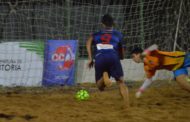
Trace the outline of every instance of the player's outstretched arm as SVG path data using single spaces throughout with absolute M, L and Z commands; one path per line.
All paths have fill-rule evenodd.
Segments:
M 88 64 L 87 64 L 89 68 L 92 68 L 93 66 L 92 51 L 91 48 L 92 48 L 92 44 L 93 38 L 94 37 L 90 36 L 87 41 L 86 44 L 87 51 L 88 55 Z
M 150 86 L 153 81 L 152 78 L 147 78 L 142 85 L 138 90 L 136 93 L 136 98 L 140 98 L 143 92 Z
M 158 45 L 154 44 L 152 45 L 143 51 L 142 55 L 146 55 L 150 53 L 150 52 L 158 49 Z
M 121 43 L 119 43 L 119 49 L 118 47 L 119 55 L 120 60 L 123 60 L 125 55 L 124 54 L 125 50 Z

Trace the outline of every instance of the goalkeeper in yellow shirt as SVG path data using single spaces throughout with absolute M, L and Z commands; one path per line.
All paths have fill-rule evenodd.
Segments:
M 171 71 L 173 71 L 175 79 L 183 89 L 189 91 L 190 93 L 190 82 L 189 84 L 190 80 L 188 77 L 188 74 L 187 67 L 190 67 L 190 53 L 181 52 L 179 51 L 171 52 L 167 52 L 158 50 L 158 46 L 154 44 L 145 50 L 144 51 L 140 48 L 137 48 L 133 49 L 131 53 L 133 61 L 134 61 L 137 63 L 144 63 L 144 69 L 147 77 L 143 84 L 142 85 L 138 90 L 136 93 L 136 97 L 139 98 L 141 95 L 145 90 L 145 89 L 149 87 L 153 81 L 152 78 L 157 70 L 165 69 Z

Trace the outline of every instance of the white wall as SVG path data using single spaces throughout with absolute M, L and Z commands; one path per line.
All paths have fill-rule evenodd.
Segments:
M 124 73 L 124 79 L 128 81 L 141 81 L 145 79 L 146 78 L 142 62 L 141 64 L 134 63 L 131 59 L 125 59 L 121 61 Z M 94 68 L 89 70 L 87 67 L 87 60 L 80 60 L 78 61 L 77 78 L 77 82 L 95 82 L 95 72 Z M 172 79 L 173 77 L 173 73 L 169 71 L 163 70 L 156 72 L 154 79 L 160 79 L 158 80 L 168 79 Z

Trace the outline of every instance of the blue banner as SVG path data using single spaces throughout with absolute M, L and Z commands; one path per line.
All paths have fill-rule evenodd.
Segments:
M 78 41 L 76 40 L 48 40 L 46 44 L 45 51 L 44 68 L 44 72 L 42 85 L 47 86 L 66 85 L 72 85 L 74 84 L 75 76 L 75 60 L 78 43 Z

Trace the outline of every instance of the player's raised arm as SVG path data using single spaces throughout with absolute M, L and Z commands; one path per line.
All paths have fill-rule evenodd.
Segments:
M 86 44 L 87 51 L 88 55 L 88 64 L 87 64 L 89 68 L 93 67 L 93 63 L 92 54 L 92 44 L 93 38 L 94 37 L 90 36 L 87 41 Z
M 158 45 L 154 44 L 152 45 L 143 51 L 142 55 L 146 55 L 150 53 L 150 52 L 158 49 Z
M 136 94 L 136 98 L 139 98 L 144 91 L 150 86 L 152 82 L 152 78 L 154 75 L 156 71 L 154 68 L 152 63 L 155 61 L 152 59 L 148 59 L 147 61 L 147 57 L 149 53 L 150 55 L 150 52 L 158 49 L 158 46 L 154 44 L 154 45 L 151 46 L 144 51 L 140 48 L 137 48 L 133 49 L 133 51 L 131 53 L 133 61 L 135 61 L 137 63 L 144 63 L 144 69 L 146 73 L 147 77 L 147 78 L 138 90 Z M 154 63 L 155 66 L 158 64 Z

